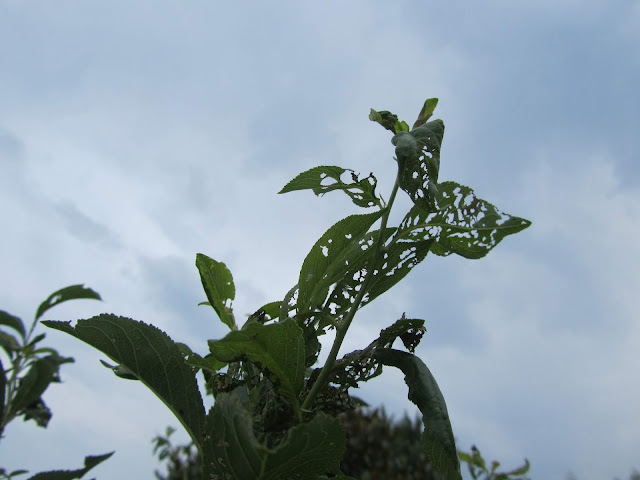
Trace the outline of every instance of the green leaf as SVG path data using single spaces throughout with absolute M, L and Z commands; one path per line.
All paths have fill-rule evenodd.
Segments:
M 14 352 L 20 350 L 21 348 L 20 344 L 14 336 L 1 330 L 0 331 L 0 345 L 7 353 L 11 358 Z
M 21 379 L 12 402 L 12 412 L 17 413 L 25 409 L 38 400 L 48 387 L 51 382 L 59 381 L 59 366 L 65 363 L 69 363 L 73 362 L 73 358 L 67 358 L 56 355 L 51 355 L 37 359 L 32 362 L 28 371 L 25 376 Z
M 426 100 L 422 108 L 416 121 L 413 126 L 413 130 L 420 126 L 424 124 L 432 115 L 438 103 L 438 98 L 431 98 Z
M 187 364 L 200 370 L 201 369 L 212 373 L 216 373 L 227 365 L 227 363 L 217 360 L 211 353 L 203 357 L 196 353 L 192 353 L 187 357 L 186 362 Z
M 14 316 L 5 311 L 0 311 L 0 325 L 4 325 L 10 327 L 19 333 L 24 341 L 26 333 L 24 325 L 22 321 L 19 317 Z
M 268 449 L 257 441 L 253 430 L 252 417 L 234 394 L 220 394 L 207 417 L 207 431 L 216 432 L 205 445 L 203 464 L 205 469 L 203 478 L 228 478 L 248 480 L 313 479 L 323 478 L 326 474 L 339 473 L 339 464 L 346 445 L 345 433 L 339 419 L 320 413 L 307 423 L 302 423 L 291 428 L 283 442 L 273 449 Z
M 345 273 L 355 264 L 372 255 L 372 240 L 365 238 L 370 227 L 380 218 L 382 211 L 362 215 L 352 215 L 341 220 L 328 229 L 312 248 L 303 263 L 299 277 L 297 306 L 298 312 L 304 312 L 321 306 L 329 291 L 329 287 L 344 277 Z
M 7 380 L 4 368 L 0 358 L 0 436 L 4 427 L 4 420 L 5 400 L 6 388 Z
M 504 473 L 504 475 L 509 476 L 523 475 L 529 472 L 530 468 L 530 463 L 527 458 L 526 460 L 525 458 L 525 464 L 515 469 L 508 472 Z
M 405 375 L 405 381 L 409 388 L 409 399 L 418 406 L 423 416 L 424 429 L 422 443 L 429 460 L 442 476 L 444 480 L 462 480 L 454 438 L 444 398 L 433 376 L 427 367 L 419 358 L 412 354 L 392 349 L 381 349 L 376 352 L 376 359 L 385 365 L 393 366 L 402 370 Z
M 99 361 L 107 368 L 111 369 L 115 375 L 121 378 L 129 380 L 138 380 L 138 377 L 129 369 L 123 365 L 111 365 L 107 362 L 103 360 Z
M 235 297 L 235 288 L 231 273 L 224 263 L 218 262 L 203 254 L 198 253 L 196 257 L 196 265 L 200 273 L 202 284 L 210 304 L 214 309 L 223 323 L 233 330 L 237 329 L 232 310 L 232 302 Z
M 279 318 L 281 307 L 281 301 L 276 301 L 268 303 L 262 306 L 258 311 L 262 311 L 268 318 L 268 320 L 274 320 Z
M 90 299 L 101 300 L 100 294 L 91 289 L 86 287 L 82 284 L 74 285 L 63 288 L 53 293 L 43 302 L 42 302 L 37 311 L 35 318 L 36 321 L 48 310 L 61 303 L 69 300 L 80 299 Z
M 39 473 L 29 478 L 29 480 L 71 480 L 80 479 L 87 473 L 100 463 L 112 456 L 114 452 L 97 456 L 86 456 L 84 462 L 84 468 L 71 471 L 52 471 Z
M 397 116 L 388 111 L 376 111 L 372 108 L 370 111 L 369 119 L 378 123 L 386 129 L 391 131 L 396 134 L 402 131 L 409 131 L 409 127 L 407 123 L 403 121 L 399 121 Z
M 476 197 L 472 189 L 454 182 L 444 182 L 439 185 L 439 192 L 436 199 L 437 211 L 426 211 L 417 205 L 412 208 L 402 221 L 398 238 L 404 241 L 421 241 L 429 239 L 436 240 L 430 251 L 442 257 L 454 253 L 470 259 L 482 258 L 498 244 L 504 237 L 521 231 L 531 224 L 528 220 L 503 213 L 490 203 Z
M 228 363 L 246 359 L 268 369 L 273 376 L 278 385 L 278 391 L 294 405 L 298 405 L 298 397 L 303 387 L 305 368 L 304 363 L 305 357 L 303 331 L 292 318 L 284 321 L 265 325 L 255 322 L 248 325 L 245 329 L 233 331 L 220 340 L 208 340 L 211 353 L 220 361 Z
M 414 203 L 424 209 L 431 210 L 438 190 L 437 184 L 440 164 L 440 148 L 444 133 L 444 123 L 440 120 L 435 120 L 424 124 L 409 132 L 400 132 L 393 137 L 392 142 L 396 147 L 395 151 L 399 169 L 398 182 L 400 188 L 406 192 Z
M 360 180 L 353 170 L 343 168 L 336 166 L 317 166 L 298 175 L 285 186 L 279 193 L 281 194 L 299 190 L 312 189 L 317 197 L 334 190 L 341 190 L 348 195 L 357 206 L 364 207 L 382 206 L 382 203 L 375 193 L 377 182 L 376 178 L 372 174 Z M 350 172 L 352 183 L 346 183 L 341 179 L 345 172 Z
M 184 355 L 168 335 L 154 326 L 130 319 L 109 314 L 103 314 L 86 320 L 79 320 L 74 328 L 68 322 L 50 321 L 42 322 L 47 326 L 67 333 L 87 343 L 105 354 L 114 361 L 127 368 L 169 407 L 180 421 L 197 445 L 202 442 L 203 428 L 205 414 L 201 396 L 196 381 L 194 372 L 184 361 Z

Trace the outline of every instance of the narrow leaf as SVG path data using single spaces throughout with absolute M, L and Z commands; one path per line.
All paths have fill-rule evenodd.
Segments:
M 453 434 L 444 398 L 433 376 L 425 364 L 416 355 L 392 349 L 383 349 L 376 352 L 376 358 L 385 365 L 393 366 L 402 370 L 405 375 L 405 381 L 409 388 L 409 398 L 420 410 L 423 416 L 424 429 L 422 443 L 429 460 L 442 476 L 444 480 L 462 480 Z
M 48 310 L 61 303 L 69 300 L 80 299 L 89 299 L 102 300 L 98 293 L 82 284 L 74 285 L 63 288 L 51 294 L 45 301 L 41 303 L 37 311 L 35 318 L 36 321 Z
M 23 410 L 38 400 L 48 387 L 51 382 L 59 380 L 58 376 L 59 368 L 61 364 L 73 362 L 73 358 L 67 358 L 56 355 L 50 355 L 38 359 L 32 362 L 28 371 L 25 376 L 21 379 L 19 385 L 12 403 L 12 412 L 17 413 Z
M 202 284 L 210 304 L 214 309 L 223 323 L 233 330 L 237 329 L 232 310 L 232 302 L 235 297 L 235 288 L 231 273 L 224 263 L 218 262 L 203 254 L 197 254 L 196 259 L 196 265 L 200 273 Z
M 17 339 L 12 335 L 1 330 L 0 331 L 0 345 L 7 353 L 9 357 L 12 357 L 13 352 L 17 351 L 21 349 L 21 347 Z
M 372 254 L 372 240 L 365 241 L 364 237 L 371 226 L 381 216 L 382 210 L 370 214 L 349 216 L 341 220 L 328 229 L 312 248 L 302 264 L 298 285 L 299 289 L 297 302 L 298 312 L 303 312 L 321 306 L 329 291 L 329 287 L 343 277 L 353 264 Z
M 279 193 L 281 194 L 299 190 L 312 189 L 315 195 L 320 196 L 331 191 L 340 190 L 347 194 L 357 206 L 364 207 L 382 206 L 382 203 L 375 193 L 377 182 L 376 178 L 372 174 L 360 180 L 353 170 L 343 168 L 336 166 L 318 166 L 299 174 L 284 187 Z M 352 182 L 346 182 L 341 179 L 345 172 L 349 172 Z
M 209 346 L 212 354 L 220 361 L 229 363 L 240 360 L 246 359 L 259 364 L 274 376 L 273 380 L 278 384 L 278 391 L 294 405 L 298 405 L 298 397 L 303 387 L 304 379 L 304 363 L 305 357 L 303 331 L 292 318 L 284 321 L 265 325 L 255 322 L 248 325 L 245 329 L 228 333 L 225 337 L 219 340 L 209 340 Z
M 29 480 L 73 480 L 80 479 L 93 468 L 113 455 L 113 452 L 107 454 L 96 456 L 86 456 L 84 462 L 84 468 L 71 471 L 52 471 L 39 473 L 29 478 Z
M 0 360 L 0 436 L 2 433 L 4 422 L 5 399 L 7 378 L 5 373 L 1 359 Z
M 184 361 L 184 355 L 168 335 L 154 326 L 130 319 L 109 314 L 103 314 L 87 320 L 79 320 L 74 328 L 68 322 L 50 321 L 42 322 L 47 326 L 67 333 L 91 345 L 105 354 L 114 361 L 127 368 L 165 403 L 181 422 L 196 444 L 200 444 L 202 440 L 204 417 L 204 408 L 193 370 Z
M 426 100 L 420 112 L 416 121 L 413 126 L 413 130 L 420 126 L 424 124 L 432 115 L 438 103 L 438 98 L 431 98 Z
M 0 325 L 4 325 L 10 327 L 19 333 L 24 341 L 26 333 L 24 325 L 22 321 L 19 317 L 14 316 L 5 311 L 0 311 Z

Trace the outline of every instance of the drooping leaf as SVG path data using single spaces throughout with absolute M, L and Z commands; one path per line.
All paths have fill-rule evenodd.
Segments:
M 297 308 L 298 312 L 302 312 L 319 307 L 325 300 L 331 285 L 341 279 L 352 266 L 373 253 L 371 247 L 374 241 L 370 238 L 366 239 L 367 231 L 381 215 L 382 211 L 362 215 L 352 215 L 341 220 L 328 229 L 312 248 L 303 263 L 299 278 Z
M 278 391 L 294 405 L 298 405 L 298 397 L 303 387 L 305 370 L 304 363 L 305 357 L 303 331 L 292 318 L 284 321 L 266 325 L 256 322 L 251 323 L 246 329 L 233 331 L 220 340 L 209 340 L 210 351 L 217 360 L 227 363 L 247 359 L 269 370 L 270 374 L 275 377 L 271 379 L 278 385 Z
M 35 318 L 36 322 L 48 310 L 61 303 L 69 300 L 80 299 L 87 299 L 102 300 L 99 294 L 90 288 L 86 287 L 82 284 L 72 285 L 61 289 L 51 294 L 45 301 L 41 303 L 37 311 Z
M 11 357 L 13 356 L 13 352 L 17 351 L 21 349 L 21 347 L 17 339 L 12 335 L 1 330 L 0 331 L 0 346 L 6 351 L 8 356 Z
M 9 327 L 20 333 L 22 339 L 24 340 L 26 333 L 24 325 L 22 321 L 19 317 L 14 316 L 5 311 L 0 311 L 0 325 L 4 325 Z
M 403 121 L 399 121 L 397 115 L 393 114 L 388 111 L 377 111 L 371 108 L 370 112 L 369 119 L 378 123 L 386 129 L 391 131 L 396 134 L 402 131 L 410 131 L 409 127 L 407 123 Z
M 39 399 L 26 407 L 23 411 L 23 415 L 24 421 L 33 420 L 35 421 L 37 425 L 45 429 L 52 417 L 52 413 L 48 406 L 45 403 L 41 396 Z
M 87 473 L 99 464 L 112 456 L 114 452 L 97 456 L 86 456 L 84 462 L 84 468 L 71 471 L 52 471 L 39 473 L 29 478 L 29 480 L 73 480 L 80 479 Z
M 376 350 L 376 359 L 385 365 L 397 367 L 405 374 L 405 381 L 409 388 L 409 398 L 420 410 L 423 416 L 424 429 L 422 443 L 426 454 L 431 463 L 439 472 L 445 480 L 462 480 L 460 468 L 451 425 L 444 398 L 432 374 L 425 364 L 416 355 L 389 348 Z
M 268 449 L 256 439 L 251 415 L 243 406 L 238 397 L 232 394 L 220 394 L 207 417 L 207 431 L 216 433 L 205 442 L 203 461 L 204 478 L 227 478 L 248 480 L 321 479 L 327 474 L 339 474 L 339 464 L 346 445 L 345 434 L 339 419 L 320 413 L 309 422 L 300 424 L 291 428 L 283 442 L 273 449 Z
M 23 410 L 38 400 L 48 387 L 51 382 L 59 381 L 59 368 L 61 364 L 74 362 L 72 358 L 68 358 L 57 355 L 50 355 L 45 357 L 39 358 L 32 362 L 26 374 L 20 381 L 12 403 L 12 412 L 17 413 Z
M 197 386 L 195 375 L 190 366 L 185 363 L 183 354 L 167 334 L 154 326 L 130 319 L 109 314 L 104 314 L 85 320 L 79 320 L 74 328 L 68 322 L 50 321 L 42 322 L 47 326 L 67 333 L 87 343 L 105 354 L 114 361 L 128 369 L 166 404 L 183 425 L 197 445 L 202 441 L 203 427 L 205 414 L 201 396 Z
M 398 183 L 400 188 L 406 192 L 414 203 L 427 210 L 431 210 L 438 190 L 438 179 L 440 163 L 440 148 L 444 132 L 444 123 L 440 120 L 434 120 L 423 124 L 410 132 L 400 132 L 393 137 L 392 141 L 396 148 L 395 152 L 399 168 Z
M 235 297 L 235 288 L 231 273 L 224 263 L 216 261 L 203 254 L 198 253 L 196 257 L 196 265 L 200 273 L 202 284 L 210 304 L 214 309 L 223 323 L 233 330 L 237 329 L 232 310 L 232 302 Z
M 357 206 L 364 207 L 382 206 L 382 203 L 375 193 L 377 182 L 376 178 L 372 174 L 360 180 L 353 170 L 343 168 L 336 166 L 318 166 L 302 173 L 297 176 L 286 185 L 279 193 L 281 194 L 299 190 L 312 189 L 315 195 L 320 196 L 334 190 L 340 190 L 347 194 Z M 348 183 L 344 182 L 341 177 L 348 171 L 352 178 L 352 182 Z
M 438 98 L 431 98 L 426 100 L 419 114 L 417 119 L 412 128 L 415 129 L 420 126 L 427 122 L 427 121 L 432 115 L 438 103 Z
M 454 253 L 470 259 L 482 258 L 497 245 L 504 237 L 522 231 L 532 223 L 522 218 L 511 216 L 499 210 L 492 204 L 476 197 L 472 189 L 454 182 L 444 182 L 439 185 L 435 211 L 427 211 L 416 205 L 406 215 L 399 228 L 398 240 L 415 242 L 430 239 L 435 241 L 430 251 L 443 257 Z

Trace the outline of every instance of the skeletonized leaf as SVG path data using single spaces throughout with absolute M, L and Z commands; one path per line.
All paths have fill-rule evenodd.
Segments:
M 362 215 L 352 215 L 341 220 L 328 229 L 312 248 L 303 263 L 299 277 L 297 306 L 298 312 L 303 312 L 320 306 L 325 300 L 331 285 L 340 280 L 353 265 L 361 263 L 363 259 L 372 255 L 373 239 L 367 237 L 367 232 L 374 222 L 380 218 L 382 211 Z
M 385 365 L 393 366 L 402 370 L 405 375 L 405 381 L 409 388 L 409 398 L 420 410 L 423 416 L 424 430 L 422 438 L 422 443 L 429 460 L 442 476 L 444 480 L 462 480 L 454 438 L 446 405 L 444 398 L 432 374 L 425 364 L 416 355 L 388 348 L 379 350 L 376 353 L 376 358 Z
M 470 259 L 476 259 L 486 256 L 505 236 L 520 232 L 532 223 L 522 218 L 511 216 L 499 210 L 492 204 L 476 197 L 472 189 L 454 182 L 444 182 L 438 185 L 439 191 L 436 199 L 437 211 L 427 211 L 416 205 L 410 210 L 401 223 L 398 236 L 402 241 L 419 241 L 430 239 L 435 241 L 430 251 L 442 257 L 454 253 Z
M 302 330 L 292 318 L 284 321 L 266 325 L 256 322 L 252 322 L 243 329 L 230 332 L 223 338 L 219 340 L 209 340 L 209 346 L 212 354 L 219 360 L 227 363 L 245 359 L 258 363 L 276 378 L 271 379 L 278 384 L 278 391 L 294 405 L 298 405 L 298 396 L 303 388 L 305 367 L 304 365 L 305 355 L 303 334 Z
M 166 404 L 181 422 L 197 445 L 201 442 L 205 415 L 201 396 L 197 386 L 194 372 L 184 361 L 184 356 L 178 347 L 167 334 L 154 326 L 130 319 L 109 314 L 102 314 L 86 320 L 79 320 L 74 328 L 69 322 L 51 321 L 42 322 L 47 326 L 67 333 L 87 343 L 105 354 L 114 361 L 128 369 Z
M 237 328 L 231 307 L 235 296 L 235 288 L 231 273 L 224 263 L 218 262 L 203 254 L 199 253 L 196 257 L 196 265 L 200 274 L 203 287 L 210 304 L 214 309 L 223 323 L 233 330 Z
M 14 316 L 5 311 L 0 311 L 0 325 L 4 325 L 10 327 L 19 333 L 24 341 L 26 333 L 24 325 L 22 321 L 19 317 Z
M 348 195 L 357 206 L 366 207 L 381 206 L 382 203 L 375 193 L 377 182 L 376 178 L 372 174 L 360 180 L 353 170 L 343 168 L 336 166 L 318 166 L 304 172 L 297 176 L 292 180 L 279 192 L 280 194 L 298 190 L 312 189 L 315 195 L 320 196 L 334 190 L 341 190 Z M 350 172 L 353 181 L 350 183 L 345 183 L 342 179 L 344 172 Z
M 35 318 L 36 321 L 48 310 L 65 301 L 77 299 L 89 299 L 102 300 L 99 294 L 90 288 L 86 287 L 82 284 L 77 285 L 72 285 L 61 289 L 51 294 L 45 301 L 41 303 L 37 311 Z
M 113 452 L 107 454 L 96 456 L 86 456 L 84 462 L 84 468 L 71 471 L 52 471 L 39 473 L 29 478 L 28 480 L 73 480 L 80 479 L 93 468 L 113 455 Z

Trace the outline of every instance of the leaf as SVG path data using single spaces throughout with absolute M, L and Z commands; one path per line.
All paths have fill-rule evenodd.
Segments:
M 0 345 L 7 353 L 11 358 L 13 353 L 14 352 L 20 350 L 21 348 L 20 344 L 14 336 L 1 330 L 0 331 Z
M 404 218 L 399 229 L 398 240 L 420 241 L 430 239 L 435 241 L 430 251 L 442 257 L 454 253 L 470 259 L 482 258 L 498 244 L 504 237 L 521 231 L 531 224 L 528 220 L 503 213 L 487 201 L 477 198 L 471 188 L 452 182 L 439 183 L 439 192 L 436 199 L 436 211 L 427 211 L 415 205 Z
M 7 380 L 4 368 L 0 358 L 0 436 L 2 433 L 3 428 L 4 430 L 5 396 Z
M 400 188 L 406 192 L 414 203 L 428 210 L 432 209 L 434 200 L 438 190 L 437 184 L 440 164 L 440 148 L 444 133 L 444 123 L 440 120 L 435 120 L 424 124 L 409 132 L 400 132 L 393 137 L 392 142 L 396 147 L 395 151 L 399 168 L 398 183 Z
M 43 428 L 46 428 L 49 422 L 52 417 L 52 412 L 45 403 L 41 396 L 37 401 L 27 406 L 24 410 L 24 421 L 33 420 L 35 421 L 37 425 Z
M 186 363 L 191 366 L 195 367 L 199 370 L 201 369 L 212 373 L 216 373 L 227 365 L 227 363 L 219 361 L 211 354 L 209 354 L 203 357 L 195 353 L 191 353 L 186 359 Z
M 312 479 L 323 478 L 323 475 L 339 472 L 339 464 L 346 445 L 345 433 L 339 419 L 320 413 L 315 416 L 311 421 L 297 425 L 290 429 L 285 440 L 274 449 L 268 449 L 257 441 L 253 430 L 252 417 L 234 394 L 220 394 L 207 417 L 207 431 L 216 433 L 206 442 L 203 460 L 204 478 L 228 478 L 248 480 Z
M 374 244 L 372 239 L 365 239 L 368 230 L 381 215 L 382 211 L 362 215 L 352 215 L 341 220 L 328 229 L 312 248 L 303 263 L 299 278 L 297 308 L 298 312 L 303 312 L 319 307 L 324 301 L 329 291 L 329 287 L 343 277 L 351 265 L 361 262 L 363 258 L 369 257 L 373 253 L 370 247 Z
M 48 310 L 61 303 L 69 300 L 80 299 L 89 299 L 102 300 L 99 294 L 93 290 L 84 286 L 82 283 L 77 285 L 72 285 L 61 289 L 53 293 L 43 302 L 42 302 L 37 311 L 35 318 L 35 322 Z
M 438 103 L 438 98 L 431 98 L 426 100 L 421 110 L 417 119 L 412 128 L 415 129 L 420 126 L 424 124 L 432 115 Z
M 65 363 L 69 363 L 73 362 L 73 358 L 67 358 L 56 355 L 50 355 L 35 360 L 31 363 L 28 371 L 20 381 L 11 405 L 13 413 L 17 413 L 25 409 L 38 400 L 48 387 L 51 382 L 58 381 L 59 366 Z
M 371 174 L 360 181 L 353 170 L 343 168 L 336 166 L 318 166 L 304 172 L 297 176 L 281 189 L 280 194 L 298 190 L 312 189 L 317 197 L 334 190 L 341 190 L 348 195 L 357 206 L 364 207 L 382 206 L 382 203 L 375 193 L 377 182 L 376 178 Z M 345 172 L 350 172 L 353 182 L 349 183 L 345 183 L 341 178 Z
M 433 466 L 438 469 L 444 480 L 462 480 L 454 438 L 444 398 L 433 376 L 425 364 L 416 355 L 388 348 L 376 351 L 376 358 L 385 365 L 393 366 L 402 370 L 405 375 L 405 381 L 409 388 L 409 399 L 418 406 L 423 416 L 424 430 L 422 440 L 423 448 Z
M 409 131 L 409 126 L 403 121 L 399 121 L 397 116 L 388 111 L 376 111 L 372 108 L 370 111 L 369 119 L 378 123 L 386 129 L 391 131 L 396 134 L 402 131 Z
M 20 333 L 22 339 L 25 340 L 26 333 L 24 325 L 22 321 L 19 317 L 14 316 L 5 311 L 0 311 L 0 325 L 4 325 L 9 327 Z
M 84 468 L 72 471 L 52 471 L 39 473 L 29 478 L 29 480 L 71 480 L 80 479 L 87 473 L 100 463 L 112 456 L 114 452 L 97 456 L 87 456 L 84 460 Z
M 184 361 L 184 355 L 168 335 L 154 326 L 130 319 L 109 314 L 102 314 L 86 320 L 79 320 L 73 328 L 69 322 L 51 321 L 42 322 L 47 326 L 67 333 L 87 343 L 105 354 L 114 361 L 127 368 L 169 407 L 180 421 L 197 445 L 202 442 L 203 428 L 205 414 L 201 396 L 197 386 L 194 372 Z
M 115 375 L 121 378 L 129 380 L 138 380 L 138 377 L 129 369 L 123 365 L 111 365 L 107 362 L 103 360 L 99 361 L 107 368 L 111 369 Z
M 210 351 L 218 360 L 228 363 L 247 359 L 252 362 L 259 364 L 273 375 L 278 384 L 278 391 L 294 405 L 298 405 L 298 397 L 303 387 L 305 368 L 304 363 L 305 357 L 303 331 L 292 318 L 284 321 L 265 325 L 255 322 L 248 325 L 245 329 L 233 331 L 220 340 L 209 340 Z
M 203 254 L 199 253 L 196 257 L 196 265 L 200 273 L 202 284 L 210 304 L 214 309 L 223 323 L 233 330 L 237 329 L 232 310 L 232 302 L 235 297 L 235 288 L 231 273 L 224 263 L 216 261 Z
M 505 473 L 504 475 L 509 476 L 523 475 L 529 472 L 530 468 L 530 463 L 527 458 L 526 460 L 525 458 L 525 464 L 515 469 Z

